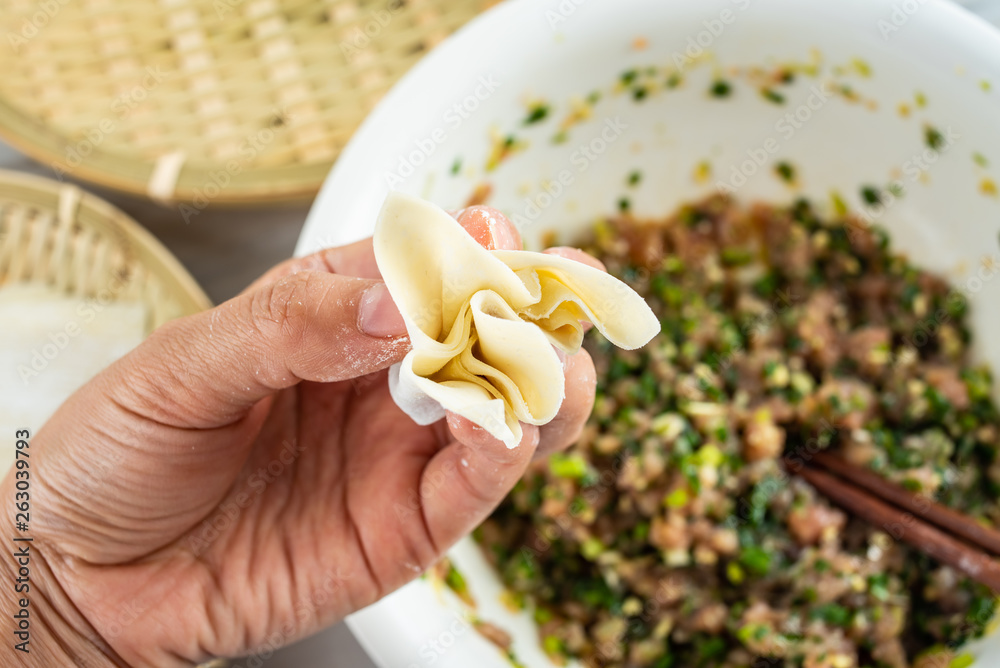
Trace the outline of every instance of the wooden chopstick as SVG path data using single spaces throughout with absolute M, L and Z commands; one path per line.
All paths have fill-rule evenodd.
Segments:
M 872 471 L 852 464 L 841 457 L 828 452 L 820 452 L 815 455 L 814 461 L 834 473 L 855 483 L 885 500 L 929 521 L 986 549 L 996 555 L 1000 555 L 1000 532 L 985 526 L 963 513 L 937 503 L 927 496 L 914 493 L 888 481 L 883 477 Z
M 841 459 L 831 464 L 834 455 L 824 454 L 803 467 L 799 461 L 789 468 L 834 502 L 876 527 L 903 541 L 940 562 L 951 566 L 994 591 L 1000 591 L 1000 563 L 985 551 L 959 539 L 923 519 L 928 513 L 918 514 L 918 510 L 933 504 L 940 509 L 930 513 L 939 518 L 954 517 L 949 513 L 939 512 L 947 509 L 924 497 L 918 497 L 918 507 L 912 507 L 914 494 L 874 474 Z M 900 508 L 881 499 L 904 499 Z M 961 524 L 975 523 L 970 517 L 962 516 Z M 946 520 L 944 527 L 954 530 L 953 520 Z M 818 466 L 828 467 L 825 472 Z M 967 532 L 979 536 L 979 532 Z M 991 542 L 996 536 L 986 539 Z

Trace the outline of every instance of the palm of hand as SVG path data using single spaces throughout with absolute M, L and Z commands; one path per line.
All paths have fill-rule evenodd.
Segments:
M 94 604 L 82 612 L 111 633 L 120 628 L 119 644 L 127 647 L 170 648 L 179 656 L 231 656 L 272 649 L 321 628 L 374 601 L 423 572 L 469 526 L 474 525 L 497 494 L 477 487 L 485 481 L 468 473 L 491 465 L 482 451 L 454 442 L 444 424 L 418 427 L 392 403 L 384 371 L 351 381 L 331 384 L 305 383 L 275 395 L 234 484 L 207 514 L 192 524 L 190 509 L 179 505 L 176 513 L 162 517 L 163 536 L 178 536 L 160 547 L 130 541 L 121 543 L 117 562 L 126 567 L 88 566 L 80 575 L 79 599 Z M 511 464 L 531 453 L 493 451 Z M 178 638 L 197 639 L 197 646 L 177 647 Z M 162 663 L 162 656 L 140 656 L 140 662 Z M 503 489 L 508 483 L 505 476 L 491 484 Z
M 487 516 L 519 478 L 535 454 L 564 447 L 576 438 L 591 409 L 595 382 L 592 362 L 584 351 L 565 359 L 566 397 L 557 419 L 540 428 L 525 425 L 522 443 L 513 450 L 455 415 L 428 428 L 416 425 L 394 405 L 388 391 L 385 368 L 402 358 L 408 347 L 406 336 L 360 332 L 359 308 L 378 281 L 347 276 L 377 276 L 368 241 L 292 262 L 240 297 L 213 310 L 163 327 L 140 347 L 71 397 L 35 438 L 34 485 L 36 547 L 44 552 L 55 607 L 84 638 L 130 664 L 163 666 L 271 650 L 319 630 L 411 580 Z M 471 209 L 462 216 L 472 217 L 496 226 L 497 213 Z M 507 248 L 517 246 L 516 235 L 506 234 Z M 579 252 L 561 251 L 586 262 Z

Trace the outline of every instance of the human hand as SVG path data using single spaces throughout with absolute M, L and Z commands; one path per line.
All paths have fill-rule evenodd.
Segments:
M 578 435 L 594 404 L 595 372 L 586 351 L 565 358 L 566 398 L 556 419 L 543 427 L 524 425 L 523 441 L 513 450 L 457 415 L 425 428 L 415 424 L 396 407 L 388 393 L 386 369 L 405 355 L 409 345 L 402 319 L 379 279 L 370 239 L 281 264 L 238 297 L 212 310 L 170 323 L 67 400 L 31 442 L 33 639 L 29 665 L 188 665 L 214 657 L 234 657 L 270 650 L 318 631 L 412 580 L 490 514 L 537 455 L 567 447 Z M 456 216 L 468 232 L 487 248 L 520 248 L 518 233 L 500 213 L 475 206 Z M 551 251 L 592 264 L 600 264 L 572 248 Z M 15 498 L 12 473 L 3 481 L 0 498 Z M 13 528 L 13 510 L 2 517 Z

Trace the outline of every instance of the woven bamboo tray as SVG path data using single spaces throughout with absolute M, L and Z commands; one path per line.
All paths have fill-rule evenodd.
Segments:
M 495 0 L 61 0 L 0 0 L 0 137 L 60 173 L 116 189 L 171 202 L 227 204 L 306 200 L 316 193 L 338 154 L 365 116 L 388 89 L 424 53 Z
M 209 299 L 180 263 L 150 234 L 118 209 L 76 187 L 37 177 L 0 170 L 0 284 L 28 282 L 45 284 L 67 294 L 104 303 L 108 301 L 135 301 L 146 305 L 147 333 L 169 320 L 203 310 L 211 306 Z
M 97 304 L 106 301 L 136 301 L 144 304 L 147 312 L 146 333 L 171 319 L 198 312 L 211 306 L 209 299 L 183 267 L 155 238 L 115 207 L 73 186 L 19 173 L 0 170 L 0 286 L 10 283 L 42 283 L 70 295 L 96 300 Z M 199 668 L 225 668 L 227 661 L 217 660 Z

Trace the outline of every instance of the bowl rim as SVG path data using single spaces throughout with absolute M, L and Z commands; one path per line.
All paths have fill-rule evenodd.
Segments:
M 615 7 L 615 0 L 505 0 L 477 16 L 430 51 L 394 85 L 366 118 L 352 137 L 324 181 L 310 209 L 295 248 L 295 255 L 300 256 L 327 246 L 346 244 L 361 239 L 353 224 L 328 229 L 329 212 L 351 206 L 343 202 L 362 199 L 366 194 L 363 170 L 359 169 L 378 148 L 385 146 L 385 129 L 400 125 L 408 105 L 423 103 L 440 83 L 437 79 L 442 72 L 453 72 L 457 63 L 482 62 L 481 57 L 471 59 L 467 54 L 479 52 L 478 46 L 488 42 L 496 25 L 518 25 L 521 19 L 541 11 L 547 6 L 554 8 L 569 2 L 575 6 L 602 2 Z M 953 0 L 910 0 L 925 8 L 933 8 L 939 19 L 932 22 L 920 16 L 931 12 L 916 11 L 910 18 L 918 23 L 928 23 L 923 28 L 934 30 L 939 38 L 955 48 L 971 54 L 984 50 L 992 54 L 1000 67 L 1000 29 Z M 842 0 L 837 3 L 812 2 L 813 6 L 849 16 L 853 7 L 869 8 L 877 4 L 890 13 L 902 0 Z M 810 4 L 786 0 L 752 0 L 758 4 Z M 704 0 L 673 0 L 676 6 L 702 6 Z M 378 187 L 383 197 L 389 189 Z
M 373 154 L 395 153 L 395 147 L 387 141 L 385 130 L 399 121 L 408 105 L 419 104 L 427 99 L 428 92 L 440 87 L 438 79 L 446 79 L 455 69 L 455 60 L 486 62 L 481 55 L 470 60 L 467 54 L 489 38 L 498 25 L 516 25 L 530 15 L 558 5 L 561 0 L 507 0 L 480 15 L 440 44 L 398 81 L 364 121 L 343 151 L 340 158 L 328 176 L 307 218 L 296 248 L 297 256 L 318 250 L 319 245 L 337 245 L 357 240 L 361 235 L 357 224 L 331 225 L 330 220 L 357 220 L 349 215 L 332 216 L 331 212 L 349 212 L 358 205 L 352 201 L 368 198 L 376 192 L 364 180 L 382 180 L 376 175 L 363 173 L 372 163 Z M 968 53 L 988 53 L 1000 63 L 1000 29 L 951 0 L 914 0 L 924 6 L 936 8 L 935 21 L 920 17 L 918 11 L 915 19 L 925 30 L 932 30 L 942 42 Z M 346 623 L 360 644 L 376 664 L 385 642 L 384 628 L 378 635 L 355 616 L 348 616 Z M 816 2 L 815 6 L 847 16 L 855 6 L 876 4 L 890 12 L 901 0 L 844 0 L 834 6 Z M 675 0 L 678 7 L 685 5 L 701 6 L 701 0 Z M 762 4 L 780 5 L 792 0 L 754 0 Z M 412 123 L 407 128 L 420 132 L 428 129 Z M 571 0 L 578 6 L 585 0 Z M 602 0 L 612 6 L 616 0 Z M 376 190 L 385 192 L 381 183 Z

